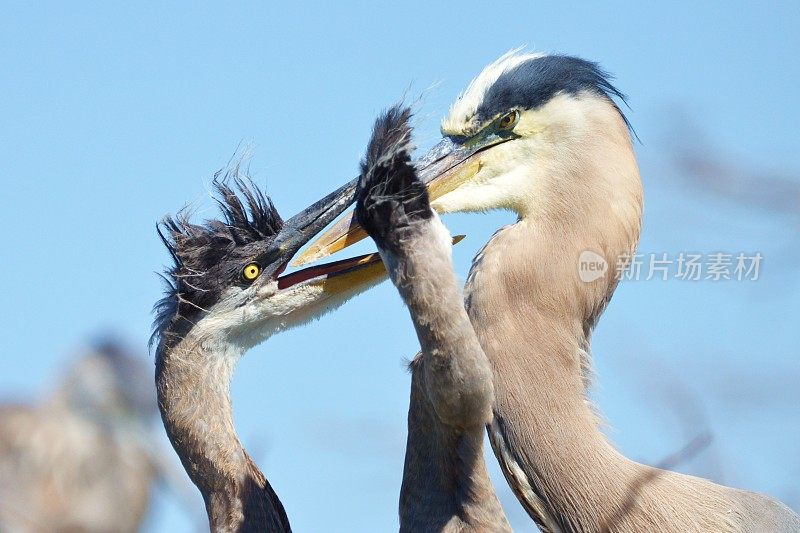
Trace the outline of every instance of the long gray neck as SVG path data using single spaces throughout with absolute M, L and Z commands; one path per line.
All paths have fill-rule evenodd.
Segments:
M 159 407 L 168 436 L 189 476 L 202 493 L 208 514 L 211 531 L 217 532 L 264 531 L 290 531 L 289 522 L 281 502 L 263 475 L 243 448 L 234 428 L 230 395 L 230 383 L 235 365 L 241 353 L 227 343 L 195 338 L 190 334 L 171 348 L 160 348 L 157 360 L 156 379 Z
M 578 277 L 578 255 L 597 239 L 581 233 L 553 234 L 554 228 L 539 228 L 532 222 L 523 220 L 498 232 L 479 255 L 468 280 L 466 295 L 468 313 L 493 368 L 495 400 L 494 419 L 489 429 L 490 439 L 508 481 L 522 504 L 544 531 L 740 531 L 744 522 L 740 493 L 697 478 L 654 469 L 629 460 L 616 451 L 600 431 L 595 411 L 586 397 L 589 369 L 589 333 L 616 285 L 607 279 L 586 284 Z M 607 250 L 622 247 L 606 241 Z
M 457 531 L 506 532 L 511 530 L 488 475 L 484 459 L 484 428 L 492 418 L 492 371 L 463 306 L 463 297 L 452 265 L 450 235 L 436 216 L 429 220 L 418 221 L 404 232 L 398 231 L 394 236 L 398 242 L 393 252 L 381 251 L 391 276 L 409 310 L 422 350 L 412 363 L 412 379 L 406 455 L 400 502 L 400 532 L 427 531 Z

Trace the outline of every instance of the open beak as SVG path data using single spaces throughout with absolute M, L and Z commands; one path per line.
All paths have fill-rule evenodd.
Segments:
M 296 285 L 305 284 L 322 285 L 327 292 L 344 292 L 376 281 L 386 275 L 386 270 L 379 253 L 375 252 L 342 260 L 309 267 L 281 276 L 277 278 L 279 291 Z
M 346 184 L 310 206 L 286 221 L 265 255 L 264 260 L 269 275 L 261 279 L 277 279 L 279 290 L 303 283 L 324 283 L 330 278 L 341 276 L 341 280 L 337 281 L 337 285 L 345 284 L 352 287 L 375 280 L 385 273 L 379 253 L 364 255 L 340 261 L 310 267 L 284 275 L 281 275 L 296 252 L 313 238 L 333 220 L 343 212 L 354 200 L 356 179 Z
M 489 135 L 476 140 L 472 139 L 465 142 L 460 139 L 446 137 L 419 160 L 415 164 L 419 178 L 426 184 L 431 202 L 456 189 L 473 178 L 481 168 L 481 152 L 513 138 L 509 136 Z M 292 266 L 300 266 L 321 259 L 360 241 L 368 236 L 356 219 L 355 214 L 351 211 L 318 238 L 298 257 L 292 262 Z M 355 179 L 337 191 L 349 190 L 350 203 L 353 199 L 356 181 Z
M 386 275 L 386 271 L 379 253 L 366 254 L 343 260 L 313 266 L 282 275 L 289 262 L 297 251 L 314 237 L 349 206 L 354 200 L 356 180 L 351 181 L 286 221 L 265 256 L 266 269 L 271 274 L 261 279 L 277 279 L 279 290 L 302 284 L 321 284 L 327 292 L 342 292 L 375 282 Z M 454 237 L 454 243 L 460 241 L 464 236 Z

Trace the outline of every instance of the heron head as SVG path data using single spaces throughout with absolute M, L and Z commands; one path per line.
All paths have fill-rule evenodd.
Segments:
M 191 331 L 196 338 L 234 345 L 240 353 L 276 332 L 305 322 L 342 303 L 355 294 L 382 280 L 386 274 L 378 254 L 366 255 L 283 274 L 293 255 L 333 219 L 352 201 L 354 186 L 348 184 L 284 222 L 271 202 L 249 179 L 241 178 L 235 170 L 222 178 L 215 179 L 216 200 L 221 210 L 222 217 L 199 224 L 192 223 L 185 212 L 164 219 L 159 226 L 159 232 L 174 261 L 164 277 L 167 283 L 166 296 L 155 306 L 157 315 L 152 342 L 167 347 L 184 338 Z
M 442 140 L 417 162 L 418 175 L 427 185 L 432 207 L 440 213 L 502 209 L 512 210 L 520 216 L 552 220 L 561 219 L 568 210 L 580 211 L 596 198 L 605 197 L 612 201 L 618 190 L 635 191 L 639 178 L 632 147 L 628 122 L 615 101 L 625 98 L 612 84 L 608 75 L 595 63 L 571 56 L 515 53 L 504 55 L 483 69 L 454 103 L 441 124 Z M 356 241 L 365 235 L 352 218 L 346 218 L 316 240 L 294 264 L 300 264 L 322 258 Z
M 624 100 L 624 96 L 612 85 L 607 74 L 594 63 L 575 57 L 561 55 L 511 54 L 503 56 L 483 70 L 451 107 L 441 126 L 442 135 L 453 143 L 455 157 L 467 159 L 463 171 L 432 179 L 429 186 L 435 198 L 434 207 L 441 212 L 509 209 L 523 216 L 537 215 L 536 211 L 561 198 L 574 197 L 575 188 L 591 188 L 594 184 L 586 181 L 594 147 L 605 143 L 616 129 L 623 144 L 629 144 L 628 123 L 613 98 Z

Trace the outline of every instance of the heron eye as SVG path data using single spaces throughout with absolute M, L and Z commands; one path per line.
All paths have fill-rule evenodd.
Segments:
M 518 116 L 518 111 L 513 111 L 505 115 L 501 118 L 498 124 L 499 128 L 503 130 L 507 130 L 512 128 L 516 123 Z
M 249 263 L 243 268 L 242 273 L 243 278 L 248 281 L 252 281 L 256 279 L 260 275 L 261 271 L 260 266 L 256 263 Z

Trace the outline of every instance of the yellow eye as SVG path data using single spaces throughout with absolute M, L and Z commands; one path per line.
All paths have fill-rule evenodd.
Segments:
M 507 130 L 512 128 L 516 123 L 518 116 L 518 111 L 513 111 L 507 114 L 501 118 L 498 124 L 499 128 L 503 130 Z
M 244 279 L 248 281 L 252 281 L 256 279 L 260 275 L 261 271 L 260 266 L 256 263 L 248 263 L 242 271 L 242 275 Z

